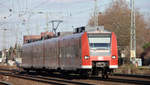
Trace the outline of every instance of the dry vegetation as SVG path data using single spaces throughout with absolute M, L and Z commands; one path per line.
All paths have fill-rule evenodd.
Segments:
M 120 65 L 119 69 L 117 69 L 116 68 L 115 73 L 128 74 L 138 74 L 141 75 L 139 74 L 144 75 L 150 75 L 150 68 L 148 67 L 138 67 L 138 68 L 131 64 L 125 64 L 121 66 Z
M 129 51 L 130 47 L 129 49 L 130 43 L 130 20 L 131 22 L 130 17 L 131 19 L 130 15 L 131 11 L 129 7 L 129 3 L 126 2 L 126 0 L 117 0 L 113 1 L 105 11 L 104 13 L 100 13 L 99 16 L 99 25 L 104 25 L 105 29 L 111 31 L 115 32 L 115 33 L 117 36 L 118 44 L 120 52 L 121 51 L 125 51 L 126 53 L 126 57 L 129 57 L 129 53 L 130 53 Z M 144 14 L 143 16 L 137 8 L 136 11 L 136 33 L 137 49 L 137 57 L 141 57 L 142 52 L 144 51 L 143 47 L 146 43 L 150 42 L 150 37 L 149 39 L 150 33 L 150 26 L 146 20 L 145 21 Z M 93 26 L 93 19 L 91 16 L 91 19 L 89 21 L 89 25 Z M 150 59 L 150 56 L 148 56 L 149 57 Z

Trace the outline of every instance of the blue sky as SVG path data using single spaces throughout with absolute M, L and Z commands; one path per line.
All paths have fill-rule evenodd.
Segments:
M 73 29 L 73 27 L 77 27 L 87 25 L 89 19 L 93 12 L 94 4 L 94 0 L 0 0 L 0 20 L 1 18 L 0 24 L 0 28 L 7 28 L 8 30 L 6 36 L 7 37 L 5 42 L 10 43 L 4 46 L 6 47 L 10 47 L 8 46 L 13 45 L 16 41 L 16 36 L 18 36 L 18 41 L 21 42 L 22 40 L 22 35 L 33 34 L 40 34 L 40 32 L 45 31 L 47 21 L 49 22 L 50 21 L 55 19 L 59 19 L 63 20 L 63 23 L 60 24 L 58 31 L 72 31 Z M 137 8 L 139 8 L 142 13 L 149 15 L 150 9 L 149 11 L 150 5 L 150 0 L 135 0 L 136 9 Z M 98 0 L 98 2 L 99 12 L 100 10 L 102 13 L 112 0 Z M 2 36 L 3 36 L 3 31 L 0 31 L 0 50 L 2 47 L 2 41 L 4 40 Z M 51 29 L 51 23 L 49 23 L 48 28 L 50 31 Z M 12 8 L 12 12 L 8 11 Z M 27 32 L 27 30 L 28 29 L 31 31 Z M 42 14 L 41 14 L 37 12 L 42 12 Z M 48 15 L 48 19 L 47 20 L 47 15 Z M 131 0 L 126 0 L 129 1 Z

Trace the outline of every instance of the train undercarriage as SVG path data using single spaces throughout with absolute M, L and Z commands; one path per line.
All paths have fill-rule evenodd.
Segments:
M 86 69 L 87 70 L 82 70 L 82 72 L 80 74 L 82 75 L 92 77 L 90 76 L 98 77 L 102 77 L 102 79 L 107 79 L 109 75 L 111 75 L 113 73 L 113 69 L 110 69 L 109 67 L 109 63 L 107 62 L 99 62 L 95 61 L 94 63 L 93 61 L 92 67 L 93 68 L 88 70 Z
M 103 79 L 108 79 L 109 75 L 111 75 L 113 71 L 113 69 L 110 69 L 108 65 L 109 65 L 108 62 L 93 62 L 92 69 L 84 69 L 70 70 L 63 70 L 59 68 L 57 69 L 53 69 L 39 68 L 41 69 L 37 68 L 39 69 L 35 68 L 31 67 L 32 68 L 23 68 L 23 72 L 24 71 L 28 73 L 32 72 L 30 71 L 35 71 L 37 73 L 41 73 L 43 71 L 48 73 L 57 72 L 58 72 L 64 75 L 74 74 L 78 74 L 83 77 L 101 77 Z

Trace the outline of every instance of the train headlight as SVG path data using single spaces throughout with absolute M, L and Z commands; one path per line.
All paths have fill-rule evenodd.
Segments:
M 89 59 L 89 56 L 86 56 L 83 58 L 88 59 Z
M 113 59 L 117 58 L 115 57 L 117 56 L 112 56 Z

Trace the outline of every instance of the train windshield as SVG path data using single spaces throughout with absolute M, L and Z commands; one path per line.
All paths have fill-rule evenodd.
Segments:
M 91 51 L 92 50 L 110 50 L 110 43 L 111 39 L 110 35 L 88 35 L 89 39 L 89 43 Z

